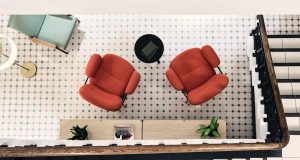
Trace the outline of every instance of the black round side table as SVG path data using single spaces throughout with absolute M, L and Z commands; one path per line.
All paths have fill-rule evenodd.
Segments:
M 147 34 L 142 36 L 136 41 L 134 49 L 135 51 L 135 53 L 138 59 L 145 63 L 151 63 L 155 62 L 160 63 L 159 59 L 161 58 L 164 51 L 164 47 L 163 43 L 160 38 L 155 35 L 151 34 Z

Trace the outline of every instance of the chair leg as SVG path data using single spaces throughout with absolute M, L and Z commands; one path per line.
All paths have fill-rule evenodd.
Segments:
M 188 100 L 187 93 L 183 91 L 182 92 L 186 99 L 185 103 L 188 103 Z
M 72 16 L 72 14 L 68 14 L 65 16 Z M 80 20 L 77 19 L 77 22 L 80 23 Z
M 223 74 L 223 73 L 219 66 L 217 67 L 220 73 Z
M 124 103 L 127 98 L 127 94 L 125 94 L 122 98 L 124 108 L 127 108 L 127 104 L 124 104 Z
M 66 54 L 68 54 L 68 51 L 66 51 L 62 49 L 60 49 L 57 45 L 55 48 L 60 51 Z
M 89 79 L 89 77 L 87 77 L 84 84 L 88 84 L 87 83 Z

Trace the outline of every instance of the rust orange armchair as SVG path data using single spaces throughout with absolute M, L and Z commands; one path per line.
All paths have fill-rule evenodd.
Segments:
M 115 111 L 120 110 L 126 98 L 127 94 L 132 94 L 135 90 L 140 80 L 140 75 L 134 68 L 131 64 L 124 59 L 116 55 L 112 54 L 107 54 L 102 57 L 98 54 L 93 54 L 88 63 L 86 68 L 85 73 L 88 77 L 84 85 L 80 88 L 79 93 L 83 99 L 99 107 L 109 111 Z
M 223 74 L 219 67 L 220 62 L 219 58 L 213 49 L 213 48 L 207 45 L 200 48 L 195 48 L 189 49 L 183 52 L 174 58 L 171 63 L 166 73 L 168 79 L 172 86 L 177 90 L 183 92 L 190 104 L 194 105 L 198 105 L 204 103 L 218 94 L 227 86 L 229 81 L 227 76 Z M 214 68 L 218 68 L 221 74 L 216 74 Z

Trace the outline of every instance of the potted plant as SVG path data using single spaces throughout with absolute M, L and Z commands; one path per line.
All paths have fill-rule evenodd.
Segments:
M 116 127 L 115 125 L 115 129 L 114 138 L 116 140 L 134 140 L 134 126 L 132 125 L 117 125 Z
M 211 119 L 211 123 L 207 126 L 206 126 L 202 124 L 199 125 L 200 128 L 197 131 L 197 133 L 200 133 L 200 138 L 205 138 L 210 137 L 215 138 L 219 138 L 221 137 L 219 132 L 218 131 L 219 124 L 218 121 L 219 118 L 214 116 L 212 120 Z
M 86 129 L 88 125 L 86 125 L 82 128 L 81 128 L 77 125 L 75 126 L 73 126 L 70 130 L 70 131 L 73 135 L 74 136 L 68 139 L 69 140 L 87 140 L 88 138 L 88 134 L 87 129 Z
M 132 137 L 131 133 L 127 130 L 119 130 L 115 133 L 115 137 L 118 139 L 124 140 L 128 140 Z

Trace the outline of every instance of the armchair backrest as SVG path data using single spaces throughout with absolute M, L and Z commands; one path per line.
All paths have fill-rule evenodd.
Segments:
M 193 89 L 198 87 L 204 83 L 216 73 L 213 66 L 209 63 L 213 62 L 215 66 L 217 64 L 217 60 L 213 60 L 215 59 L 209 55 L 204 55 L 207 54 L 212 54 L 210 53 L 203 53 L 203 50 L 199 48 L 193 48 L 183 52 L 177 56 L 176 57 L 170 64 L 170 68 L 174 70 L 174 71 L 181 81 L 184 87 L 184 91 L 189 91 Z M 208 61 L 207 57 L 211 57 Z
M 38 37 L 40 31 L 45 19 L 46 15 L 11 15 L 9 19 L 8 26 L 30 37 Z
M 124 59 L 116 55 L 112 54 L 106 54 L 102 59 L 101 63 L 94 75 L 91 77 L 89 82 L 95 85 L 105 91 L 116 95 L 122 96 L 123 95 L 129 80 L 135 70 L 133 66 Z

